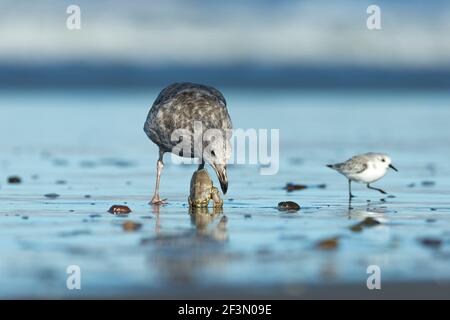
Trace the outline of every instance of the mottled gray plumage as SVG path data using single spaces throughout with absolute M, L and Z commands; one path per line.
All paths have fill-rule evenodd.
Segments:
M 192 83 L 175 83 L 162 90 L 151 107 L 144 125 L 144 130 L 147 135 L 159 148 L 160 155 L 157 165 L 157 177 L 155 194 L 152 200 L 152 204 L 159 204 L 163 202 L 159 197 L 159 179 L 163 165 L 163 155 L 167 152 L 173 152 L 180 156 L 192 158 L 201 158 L 202 162 L 199 168 L 203 168 L 205 161 L 213 167 L 220 181 L 222 191 L 226 193 L 228 185 L 226 163 L 230 151 L 226 144 L 216 141 L 209 147 L 213 156 L 206 157 L 203 153 L 198 154 L 203 148 L 207 147 L 209 142 L 201 140 L 202 148 L 194 148 L 194 125 L 196 121 L 201 122 L 203 132 L 209 129 L 217 129 L 223 132 L 223 137 L 225 141 L 232 137 L 225 131 L 233 128 L 224 96 L 215 88 L 204 85 Z M 183 136 L 172 142 L 172 135 L 176 129 L 184 130 Z M 190 146 L 174 151 L 174 147 L 179 146 L 180 142 L 190 141 Z
M 174 130 L 179 129 L 187 129 L 192 135 L 194 121 L 201 121 L 203 125 L 203 130 L 212 129 L 231 129 L 232 125 L 231 120 L 226 107 L 226 101 L 222 94 L 214 88 L 209 86 L 192 83 L 174 83 L 161 91 L 151 108 L 144 126 L 144 130 L 148 137 L 165 152 L 171 152 L 177 142 L 171 141 L 171 135 Z M 194 157 L 193 151 L 191 155 L 182 155 L 188 157 Z
M 367 163 L 369 159 L 368 158 L 367 154 L 362 154 L 364 155 L 360 155 L 354 156 L 346 161 L 345 162 L 328 165 L 328 167 L 329 167 L 345 175 L 350 174 L 361 173 L 367 169 L 368 167 Z

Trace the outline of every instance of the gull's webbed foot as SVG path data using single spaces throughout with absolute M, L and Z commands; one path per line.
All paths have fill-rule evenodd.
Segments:
M 158 196 L 155 195 L 152 199 L 150 203 L 148 204 L 155 205 L 163 205 L 167 204 L 167 199 L 168 198 L 162 199 Z

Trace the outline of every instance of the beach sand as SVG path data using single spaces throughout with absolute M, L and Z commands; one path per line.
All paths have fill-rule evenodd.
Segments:
M 161 196 L 168 198 L 169 204 L 157 210 L 148 204 L 153 192 L 157 154 L 157 147 L 147 139 L 142 129 L 148 110 L 158 90 L 114 92 L 69 92 L 63 91 L 1 92 L 0 101 L 0 244 L 0 298 L 386 298 L 450 298 L 450 189 L 449 140 L 450 95 L 436 92 L 365 92 L 237 91 L 224 88 L 235 128 L 280 128 L 280 154 L 279 173 L 271 176 L 260 175 L 260 165 L 229 165 L 229 192 L 224 198 L 223 212 L 210 219 L 190 216 L 187 204 L 190 177 L 197 166 L 172 165 L 168 154 L 161 182 Z M 355 184 L 353 191 L 356 196 L 349 210 L 346 179 L 324 165 L 328 163 L 344 160 L 355 154 L 369 151 L 389 153 L 400 172 L 391 171 L 375 184 L 396 197 L 385 196 Z M 67 268 L 75 264 L 81 269 L 81 290 L 67 290 Z M 369 290 L 366 285 L 370 265 L 379 266 L 381 271 L 381 290 Z M 302 207 L 297 213 L 282 213 L 276 209 L 279 201 L 295 201 Z M 283 189 L 288 182 L 310 185 L 326 184 L 326 188 L 311 188 L 290 192 Z M 126 205 L 133 211 L 126 216 L 107 213 L 111 205 Z M 359 229 L 351 228 L 368 217 L 376 219 L 380 224 Z M 123 222 L 131 221 L 141 226 L 135 230 L 124 230 Z M 20 176 L 20 183 L 8 183 L 8 177 Z M 218 224 L 223 214 L 229 219 L 225 226 Z M 330 240 L 333 245 L 319 246 L 323 240 Z

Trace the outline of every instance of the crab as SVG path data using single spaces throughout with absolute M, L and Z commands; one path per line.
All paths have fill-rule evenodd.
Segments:
M 219 208 L 223 206 L 223 201 L 220 197 L 220 194 L 217 188 L 213 186 L 213 183 L 206 169 L 198 170 L 193 174 L 190 185 L 190 195 L 188 199 L 189 204 L 191 208 L 203 208 L 208 207 L 210 200 L 212 200 L 215 208 Z

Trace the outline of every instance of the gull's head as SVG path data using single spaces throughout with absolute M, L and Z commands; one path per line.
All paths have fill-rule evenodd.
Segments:
M 369 153 L 371 154 L 367 154 L 372 158 L 371 160 L 375 162 L 377 166 L 381 167 L 387 170 L 389 168 L 393 169 L 395 171 L 399 171 L 392 165 L 392 161 L 391 158 L 387 154 L 377 153 Z
M 217 136 L 208 142 L 203 151 L 203 157 L 204 161 L 210 164 L 216 173 L 222 189 L 223 193 L 226 194 L 228 188 L 227 167 L 227 163 L 231 156 L 231 148 L 230 144 L 228 140 Z

